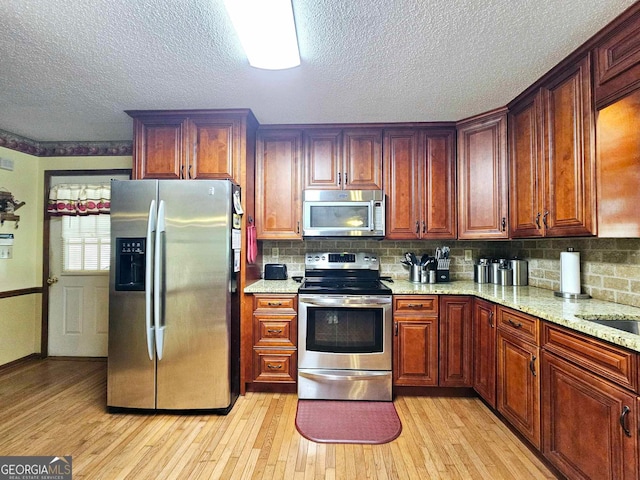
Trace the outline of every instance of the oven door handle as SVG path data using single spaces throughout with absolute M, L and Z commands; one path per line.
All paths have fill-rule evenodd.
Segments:
M 373 372 L 369 371 L 365 373 L 354 375 L 351 372 L 343 374 L 338 374 L 334 371 L 331 373 L 323 373 L 321 370 L 317 373 L 313 373 L 306 371 L 299 370 L 298 374 L 300 376 L 312 379 L 321 379 L 335 381 L 373 380 L 377 379 L 384 376 L 389 376 L 390 372 L 388 371 L 379 371 Z
M 300 298 L 299 303 L 317 306 L 339 306 L 360 307 L 366 307 L 378 305 L 387 305 L 391 304 L 391 299 L 388 297 L 370 297 L 363 300 L 363 297 L 358 297 L 357 299 L 353 299 L 341 297 L 331 298 Z

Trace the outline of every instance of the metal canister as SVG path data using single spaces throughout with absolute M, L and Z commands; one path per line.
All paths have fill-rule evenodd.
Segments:
M 502 268 L 499 268 L 499 284 L 503 286 L 509 286 L 513 285 L 513 271 L 510 267 L 504 268 L 500 267 Z
M 482 264 L 483 263 L 474 265 L 474 281 L 481 284 L 490 283 L 490 266 L 488 263 Z
M 490 279 L 491 283 L 496 284 L 500 284 L 501 282 L 500 267 L 500 263 L 496 262 L 494 262 L 490 264 Z
M 513 285 L 520 286 L 524 286 L 528 285 L 528 262 L 525 260 L 518 259 L 510 260 L 511 269 L 513 270 Z

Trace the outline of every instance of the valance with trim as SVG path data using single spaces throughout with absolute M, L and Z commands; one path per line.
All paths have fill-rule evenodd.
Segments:
M 50 215 L 72 215 L 109 214 L 110 210 L 110 184 L 60 184 L 53 186 L 50 190 L 47 211 Z

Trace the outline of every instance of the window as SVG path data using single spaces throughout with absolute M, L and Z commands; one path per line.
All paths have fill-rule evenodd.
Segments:
M 110 241 L 110 216 L 105 214 L 78 216 L 62 216 L 62 225 L 63 267 L 63 272 L 84 272 L 109 271 L 111 246 Z

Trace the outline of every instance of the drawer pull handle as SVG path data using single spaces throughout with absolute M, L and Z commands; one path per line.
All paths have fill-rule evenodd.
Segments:
M 271 364 L 267 364 L 267 368 L 274 370 L 277 370 L 282 369 L 282 364 L 276 364 L 278 365 Z
M 489 318 L 489 324 L 491 328 L 494 328 L 493 318 L 494 316 L 494 312 L 492 311 L 490 311 Z
M 282 306 L 282 302 L 268 302 L 268 306 Z
M 406 307 L 411 308 L 422 308 L 423 306 L 423 304 L 415 304 L 411 303 L 406 305 L 408 306 Z
M 535 365 L 536 357 L 537 356 L 533 355 L 532 356 L 529 366 L 531 372 L 534 377 L 536 376 L 536 372 Z
M 630 407 L 629 407 L 625 405 L 623 408 L 619 421 L 622 428 L 624 432 L 627 437 L 631 437 L 631 433 L 629 429 L 627 428 L 626 423 L 626 419 L 628 415 L 630 412 Z
M 535 219 L 536 227 L 539 230 L 541 228 L 540 221 L 541 213 L 539 212 L 538 211 Z
M 516 328 L 522 328 L 522 323 L 518 322 L 517 323 L 515 322 L 511 319 L 509 319 L 508 322 L 511 325 Z
M 268 329 L 267 332 L 271 334 L 280 334 L 282 333 L 282 329 Z

